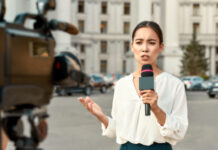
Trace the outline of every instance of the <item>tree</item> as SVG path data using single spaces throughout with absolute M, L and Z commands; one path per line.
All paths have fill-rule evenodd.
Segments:
M 181 72 L 179 72 L 183 75 L 196 75 L 203 76 L 205 75 L 207 70 L 208 70 L 208 60 L 209 59 L 205 58 L 205 52 L 202 46 L 200 45 L 196 39 L 195 33 L 194 35 L 193 33 L 193 38 L 190 43 L 186 48 L 183 55 L 181 62 L 182 64 L 181 68 Z

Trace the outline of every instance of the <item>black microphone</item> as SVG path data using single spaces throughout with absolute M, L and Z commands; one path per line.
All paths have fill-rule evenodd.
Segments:
M 141 77 L 139 79 L 139 89 L 140 91 L 145 90 L 154 90 L 154 83 L 153 70 L 151 65 L 149 64 L 145 64 L 147 65 L 143 65 L 142 68 L 141 73 Z M 145 106 L 145 115 L 148 116 L 150 115 L 150 104 L 146 103 Z

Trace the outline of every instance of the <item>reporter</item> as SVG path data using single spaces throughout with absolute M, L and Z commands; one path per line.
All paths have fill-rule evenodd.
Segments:
M 187 130 L 188 125 L 187 110 L 187 103 L 185 91 L 183 83 L 178 79 L 172 75 L 161 70 L 156 64 L 158 56 L 163 50 L 164 47 L 162 31 L 157 23 L 150 21 L 143 21 L 136 26 L 132 34 L 132 39 L 131 48 L 138 65 L 137 70 L 129 75 L 119 80 L 115 86 L 112 109 L 112 117 L 109 117 L 104 114 L 101 109 L 92 99 L 88 97 L 84 99 L 83 97 L 78 98 L 88 111 L 95 116 L 102 123 L 103 135 L 110 137 L 116 137 L 116 142 L 121 145 L 120 150 L 160 150 L 158 149 L 167 150 L 172 150 L 172 145 L 175 145 L 179 141 L 183 139 Z M 154 79 L 155 91 L 147 90 L 139 91 L 139 78 L 141 75 L 141 69 L 144 64 L 151 64 L 154 72 Z M 144 111 L 145 110 L 144 106 L 145 102 L 150 104 L 151 114 L 150 116 L 145 116 Z

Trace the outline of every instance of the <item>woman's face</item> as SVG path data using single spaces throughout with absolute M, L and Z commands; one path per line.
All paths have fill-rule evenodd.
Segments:
M 162 44 L 160 44 L 160 42 L 159 38 L 157 34 L 152 28 L 148 27 L 141 27 L 143 28 L 139 28 L 136 32 L 133 41 L 131 45 L 133 53 L 135 58 L 139 64 L 140 65 L 149 64 L 153 65 L 156 64 L 156 61 L 160 52 L 163 50 L 164 45 Z

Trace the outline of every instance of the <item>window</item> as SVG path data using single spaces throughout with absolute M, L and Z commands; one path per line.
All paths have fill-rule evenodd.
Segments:
M 218 23 L 216 23 L 216 34 L 218 34 Z
M 127 61 L 123 60 L 123 73 L 126 73 L 126 62 Z
M 81 65 L 81 69 L 84 70 L 85 70 L 85 60 L 83 59 L 80 60 Z
M 100 72 L 102 73 L 106 73 L 107 69 L 107 61 L 105 60 L 101 60 L 100 65 Z
M 101 13 L 103 14 L 107 14 L 107 2 L 102 2 L 101 5 Z
M 124 31 L 123 30 L 124 34 L 129 34 L 130 28 L 130 23 L 128 22 L 124 22 L 124 29 L 123 27 Z
M 129 15 L 130 13 L 130 4 L 131 3 L 128 2 L 124 3 L 124 13 L 125 15 Z
M 84 21 L 83 20 L 79 20 L 78 23 L 78 27 L 80 32 L 83 33 L 84 33 Z
M 80 53 L 85 53 L 85 46 L 86 45 L 82 44 L 80 46 Z
M 218 61 L 216 61 L 216 74 L 218 74 Z
M 218 55 L 218 47 L 216 47 L 216 55 Z
M 78 3 L 78 13 L 84 13 L 84 5 L 85 5 L 83 0 L 79 0 Z
M 124 44 L 124 54 L 125 54 L 129 51 L 130 43 L 129 41 L 125 41 Z
M 103 33 L 107 33 L 107 22 L 106 21 L 102 21 L 100 27 L 100 32 Z
M 198 23 L 193 23 L 193 33 L 195 34 L 199 34 L 200 30 L 200 24 Z
M 84 13 L 84 5 L 85 5 L 83 0 L 80 0 L 78 3 L 78 13 Z
M 218 16 L 218 2 L 216 5 L 216 13 Z
M 200 6 L 198 3 L 194 3 L 196 4 L 193 4 L 193 14 L 194 16 L 198 16 L 200 13 L 199 14 Z
M 154 15 L 154 3 L 152 3 L 151 8 L 151 15 Z
M 105 53 L 103 54 L 107 53 L 107 41 L 101 41 L 101 47 L 100 45 L 101 51 L 101 53 Z

